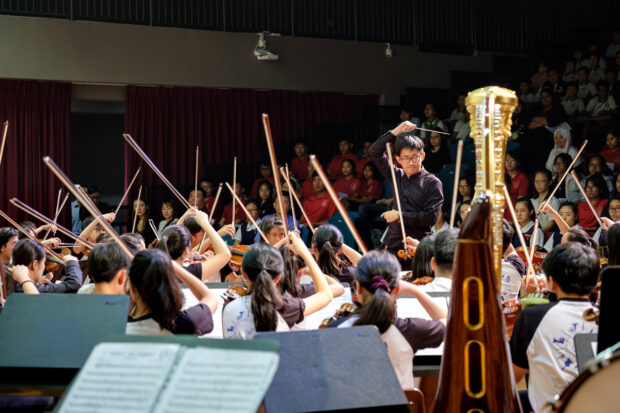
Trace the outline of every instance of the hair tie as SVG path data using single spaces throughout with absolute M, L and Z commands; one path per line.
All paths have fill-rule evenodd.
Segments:
M 384 289 L 387 293 L 391 293 L 391 289 L 388 283 L 382 276 L 378 275 L 377 275 L 372 278 L 371 290 L 372 288 L 373 294 L 377 289 L 381 288 Z

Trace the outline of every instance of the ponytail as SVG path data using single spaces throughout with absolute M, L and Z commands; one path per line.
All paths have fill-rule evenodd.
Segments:
M 375 325 L 379 330 L 382 335 L 396 319 L 396 306 L 394 298 L 390 294 L 398 285 L 398 277 L 400 270 L 400 265 L 394 256 L 384 251 L 371 251 L 359 260 L 356 270 L 356 278 L 360 286 L 372 294 L 371 298 L 365 303 L 361 307 L 357 312 L 359 317 L 353 325 Z
M 324 224 L 319 227 L 314 234 L 312 242 L 313 246 L 318 252 L 318 256 L 317 263 L 322 272 L 329 275 L 335 276 L 339 275 L 339 259 L 337 256 L 337 252 L 342 248 L 343 242 L 343 237 L 341 232 L 334 226 L 330 224 Z

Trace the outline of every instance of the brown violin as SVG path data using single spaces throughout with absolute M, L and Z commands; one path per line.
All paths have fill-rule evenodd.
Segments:
M 246 286 L 239 284 L 234 284 L 227 289 L 222 295 L 224 302 L 227 303 L 232 301 L 238 298 L 248 295 L 250 291 Z
M 330 323 L 337 320 L 341 318 L 347 317 L 354 313 L 357 307 L 353 304 L 346 304 L 342 304 L 340 308 L 330 317 L 323 320 L 320 325 L 319 329 L 327 328 Z

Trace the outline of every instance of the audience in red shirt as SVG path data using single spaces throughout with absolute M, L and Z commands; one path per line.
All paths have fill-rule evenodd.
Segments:
M 330 217 L 334 215 L 336 211 L 336 207 L 328 193 L 327 193 L 323 184 L 317 173 L 315 171 L 312 175 L 312 183 L 315 193 L 307 197 L 304 203 L 304 207 L 309 219 L 313 225 L 319 225 L 327 222 Z M 301 221 L 303 225 L 306 224 L 305 218 Z
M 351 152 L 353 146 L 352 142 L 348 139 L 340 139 L 339 146 L 340 154 L 334 156 L 331 161 L 328 167 L 328 173 L 329 177 L 333 179 L 337 179 L 342 177 L 342 169 L 341 171 L 342 162 L 346 159 L 350 159 L 357 163 L 358 159 L 357 156 Z

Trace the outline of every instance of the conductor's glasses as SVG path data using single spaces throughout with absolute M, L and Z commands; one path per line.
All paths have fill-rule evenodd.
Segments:
M 400 160 L 405 163 L 410 163 L 419 161 L 421 159 L 421 155 L 419 154 L 415 154 L 414 156 L 408 157 L 409 156 L 400 157 Z

